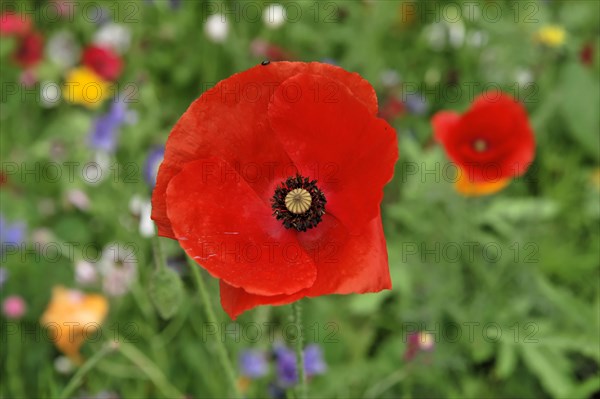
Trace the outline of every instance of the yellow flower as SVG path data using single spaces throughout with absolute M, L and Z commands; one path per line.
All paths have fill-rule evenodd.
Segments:
M 73 69 L 67 74 L 63 88 L 63 95 L 68 102 L 84 105 L 89 108 L 96 108 L 100 106 L 104 100 L 110 96 L 110 83 L 104 80 L 92 70 L 86 67 L 79 67 Z
M 468 179 L 467 173 L 461 172 L 458 178 L 454 185 L 456 191 L 465 196 L 481 196 L 493 194 L 500 191 L 508 185 L 511 179 L 502 179 L 486 182 L 473 182 Z
M 108 302 L 104 296 L 96 294 L 87 295 L 77 290 L 72 290 L 59 286 L 53 288 L 51 300 L 39 322 L 49 330 L 48 335 L 52 338 L 55 345 L 76 364 L 80 364 L 82 360 L 79 350 L 86 338 L 98 338 L 98 330 L 108 312 Z
M 566 36 L 566 31 L 561 27 L 557 25 L 547 25 L 538 30 L 535 35 L 535 40 L 547 46 L 552 47 L 559 47 L 564 44 Z

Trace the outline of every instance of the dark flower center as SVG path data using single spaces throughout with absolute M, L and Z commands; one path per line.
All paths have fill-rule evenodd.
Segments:
M 322 217 L 325 213 L 326 198 L 322 191 L 316 185 L 317 181 L 302 176 L 298 174 L 294 177 L 290 177 L 278 185 L 271 200 L 273 213 L 277 220 L 281 220 L 284 227 L 288 229 L 294 228 L 298 231 L 304 232 L 308 229 L 314 228 L 322 221 Z
M 478 139 L 473 142 L 473 147 L 476 152 L 483 152 L 487 150 L 488 146 L 488 142 L 482 139 Z

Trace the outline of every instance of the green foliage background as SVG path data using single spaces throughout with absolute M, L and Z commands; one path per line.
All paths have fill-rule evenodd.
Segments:
M 280 46 L 300 61 L 332 59 L 346 70 L 357 71 L 374 85 L 383 104 L 391 92 L 380 80 L 384 70 L 397 70 L 402 83 L 423 91 L 429 107 L 423 115 L 406 113 L 393 121 L 399 136 L 401 158 L 382 207 L 394 289 L 374 295 L 324 297 L 304 300 L 306 341 L 322 344 L 329 371 L 309 381 L 309 397 L 373 397 L 520 397 L 586 398 L 600 395 L 599 192 L 591 178 L 600 158 L 599 132 L 599 1 L 494 2 L 502 12 L 500 18 L 468 18 L 467 3 L 480 9 L 490 2 L 459 3 L 466 37 L 481 31 L 488 39 L 482 46 L 445 43 L 454 26 L 443 13 L 448 3 L 420 2 L 414 19 L 403 13 L 412 2 L 380 1 L 294 1 L 303 16 L 273 31 L 260 21 L 230 20 L 230 33 L 224 44 L 209 41 L 203 31 L 207 7 L 204 1 L 184 1 L 174 10 L 167 1 L 100 3 L 113 12 L 112 19 L 132 30 L 133 43 L 126 55 L 121 87 L 131 84 L 135 91 L 131 108 L 138 112 L 138 123 L 123 127 L 111 165 L 136 165 L 132 180 L 121 169 L 94 187 L 80 179 L 52 181 L 14 178 L 0 189 L 1 213 L 9 220 L 26 220 L 30 239 L 42 227 L 58 242 L 90 243 L 97 250 L 112 242 L 135 243 L 139 277 L 126 297 L 114 299 L 101 338 L 82 347 L 88 359 L 113 337 L 141 351 L 147 368 L 139 368 L 131 358 L 117 352 L 104 358 L 85 376 L 75 398 L 108 390 L 124 398 L 167 397 L 172 387 L 193 397 L 226 397 L 228 393 L 223 373 L 215 359 L 215 336 L 208 335 L 200 300 L 189 272 L 183 272 L 183 303 L 171 320 L 161 320 L 147 294 L 153 267 L 151 239 L 139 236 L 137 218 L 128 209 L 133 195 L 149 198 L 151 191 L 140 175 L 150 147 L 164 143 L 171 127 L 194 99 L 216 82 L 262 61 L 248 50 L 253 39 L 260 38 Z M 536 160 L 526 175 L 495 196 L 465 199 L 454 192 L 452 184 L 433 171 L 448 162 L 442 149 L 433 143 L 429 119 L 438 109 L 466 110 L 471 100 L 467 86 L 476 94 L 491 83 L 517 95 L 527 107 L 537 140 Z M 28 302 L 28 313 L 19 323 L 2 318 L 0 398 L 57 397 L 72 376 L 58 373 L 52 363 L 59 354 L 38 325 L 54 284 L 74 287 L 74 260 L 62 255 L 57 261 L 30 252 L 2 258 L 11 275 L 2 290 L 2 298 L 18 293 Z M 2 95 L 0 148 L 2 163 L 87 162 L 94 158 L 85 141 L 94 119 L 101 113 L 65 103 L 49 110 L 40 106 L 37 93 Z M 274 337 L 283 337 L 291 309 L 287 306 L 252 310 L 239 318 L 237 328 L 218 307 L 219 332 L 239 328 L 241 340 L 227 334 L 225 341 L 233 356 L 247 348 L 273 348 L 265 328 L 259 342 L 249 342 L 243 333 L 250 324 L 275 323 Z M 98 27 L 77 13 L 71 23 L 36 18 L 36 26 L 47 36 L 62 29 L 70 30 L 85 45 Z M 435 335 L 435 348 L 407 362 L 404 358 L 407 333 L 424 329 Z M 534 33 L 547 24 L 561 25 L 567 32 L 565 44 L 555 49 L 534 42 Z M 19 69 L 9 61 L 14 42 L 1 38 L 2 88 L 18 80 Z M 92 203 L 88 211 L 77 210 L 66 199 L 67 189 L 85 190 Z M 251 383 L 247 397 L 266 397 L 270 376 Z M 39 69 L 40 80 L 61 81 L 60 71 L 47 61 Z M 579 52 L 587 42 L 593 46 L 593 65 L 581 65 Z M 242 10 L 246 2 L 211 2 L 210 6 Z M 165 252 L 172 257 L 181 254 L 176 243 L 164 241 Z M 441 29 L 440 49 L 430 44 L 431 30 Z M 531 72 L 531 83 L 523 85 L 516 80 L 523 69 Z M 218 304 L 218 284 L 209 280 L 213 301 Z M 41 10 L 45 2 L 26 1 L 28 9 Z M 54 213 L 40 213 L 40 204 L 51 202 Z M 456 95 L 451 81 L 457 81 L 462 92 Z M 57 156 L 52 150 L 58 146 L 64 150 Z M 132 16 L 125 4 L 134 4 Z

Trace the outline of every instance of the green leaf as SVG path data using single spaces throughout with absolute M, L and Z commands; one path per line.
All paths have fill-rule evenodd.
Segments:
M 528 368 L 538 377 L 543 387 L 554 397 L 567 397 L 573 389 L 572 381 L 567 377 L 570 373 L 568 369 L 568 363 L 562 354 L 548 347 L 537 344 L 525 344 L 520 346 L 523 359 Z
M 183 298 L 183 287 L 180 279 L 176 272 L 171 269 L 165 268 L 160 268 L 154 272 L 150 280 L 149 289 L 149 295 L 151 300 L 160 316 L 164 319 L 170 319 L 177 311 Z
M 521 198 L 523 199 L 498 199 L 492 204 L 488 210 L 487 218 L 494 219 L 507 220 L 513 222 L 521 222 L 542 221 L 552 219 L 557 213 L 559 208 L 556 202 L 549 199 Z
M 576 63 L 571 63 L 566 66 L 562 72 L 562 88 L 563 100 L 561 103 L 562 109 L 562 113 L 565 118 L 571 134 L 581 145 L 583 150 L 597 159 L 600 159 L 600 148 L 598 144 L 600 128 L 600 124 L 597 112 L 600 107 L 600 82 L 594 76 L 591 71 Z
M 505 341 L 502 341 L 499 347 L 498 357 L 496 363 L 495 372 L 498 378 L 505 379 L 509 377 L 513 372 L 515 368 L 516 364 L 516 350 L 515 345 Z

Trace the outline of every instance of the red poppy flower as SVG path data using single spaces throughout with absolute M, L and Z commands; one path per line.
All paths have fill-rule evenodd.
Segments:
M 31 21 L 27 16 L 23 15 L 16 14 L 11 12 L 4 12 L 0 17 L 0 36 L 24 35 L 30 31 L 32 26 Z
M 383 186 L 391 179 L 398 154 L 396 132 L 382 119 L 377 118 L 377 100 L 373 88 L 356 73 L 349 73 L 338 67 L 320 63 L 277 62 L 258 66 L 220 82 L 193 103 L 173 128 L 166 145 L 164 160 L 159 169 L 152 200 L 152 215 L 162 236 L 177 239 L 187 254 L 221 282 L 221 303 L 226 312 L 233 318 L 248 309 L 265 304 L 277 305 L 289 303 L 306 296 L 374 292 L 391 288 L 386 250 L 379 207 L 383 196 Z
M 122 61 L 119 55 L 108 48 L 97 46 L 88 46 L 83 53 L 83 64 L 91 69 L 105 80 L 113 81 L 119 78 L 122 71 Z
M 491 182 L 499 183 L 511 178 L 523 175 L 533 159 L 535 150 L 535 139 L 524 107 L 508 95 L 500 92 L 487 92 L 476 98 L 468 111 L 461 115 L 450 111 L 439 111 L 432 119 L 435 139 L 443 145 L 450 159 L 456 163 L 468 179 L 468 181 L 461 180 L 461 186 L 468 184 L 487 184 L 488 194 Z M 497 184 L 493 186 L 501 188 L 506 184 Z
M 39 63 L 43 58 L 43 52 L 44 40 L 41 34 L 37 32 L 31 32 L 20 38 L 18 46 L 13 56 L 16 63 L 20 65 L 21 67 L 26 68 L 32 67 Z

